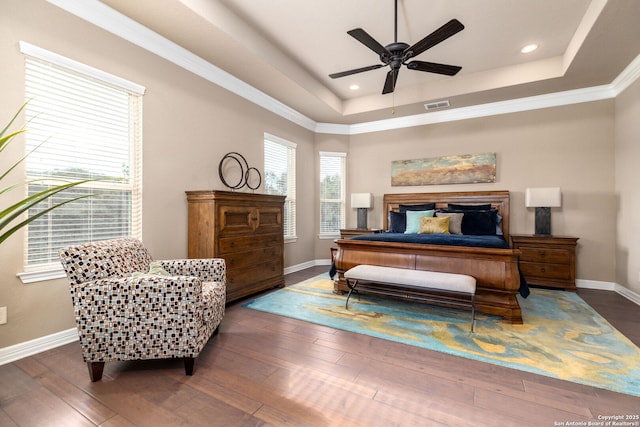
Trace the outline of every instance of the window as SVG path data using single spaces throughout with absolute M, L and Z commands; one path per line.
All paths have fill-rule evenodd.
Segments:
M 345 173 L 346 153 L 334 152 L 320 152 L 320 237 L 332 238 L 339 236 L 341 228 L 344 228 L 345 220 Z
M 26 159 L 27 193 L 33 194 L 54 185 L 59 185 L 61 180 L 73 181 L 91 179 L 98 180 L 62 192 L 29 210 L 29 216 L 35 215 L 53 205 L 78 196 L 92 195 L 53 210 L 28 225 L 24 268 L 28 271 L 59 268 L 58 249 L 67 245 L 121 237 L 141 237 L 141 112 L 143 87 L 122 87 L 120 79 L 22 42 L 21 49 L 26 55 L 26 96 L 29 101 L 26 108 L 27 125 L 26 140 L 27 152 L 31 152 Z
M 264 186 L 266 194 L 277 194 L 286 196 L 284 208 L 284 239 L 296 239 L 296 148 L 296 144 L 275 136 L 264 133 Z

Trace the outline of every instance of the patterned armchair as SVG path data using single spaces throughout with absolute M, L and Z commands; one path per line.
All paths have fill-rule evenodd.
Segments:
M 226 267 L 223 259 L 190 259 L 153 262 L 149 253 L 138 239 L 123 238 L 72 246 L 61 250 L 59 255 L 68 278 L 83 357 L 88 366 L 91 381 L 101 380 L 105 362 L 131 360 L 175 358 L 184 358 L 186 376 L 193 374 L 196 358 L 212 334 L 216 333 L 224 315 L 226 298 Z

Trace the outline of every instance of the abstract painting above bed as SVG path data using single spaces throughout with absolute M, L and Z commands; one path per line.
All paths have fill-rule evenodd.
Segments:
M 482 153 L 479 154 L 453 155 L 422 159 L 391 161 L 391 186 L 399 186 L 432 185 L 441 184 L 487 183 L 496 182 L 496 153 Z

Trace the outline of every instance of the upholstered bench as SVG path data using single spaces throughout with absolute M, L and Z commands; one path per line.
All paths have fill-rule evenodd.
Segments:
M 344 274 L 349 291 L 345 305 L 347 309 L 350 297 L 353 292 L 359 293 L 357 288 L 359 284 L 361 289 L 365 288 L 366 292 L 384 295 L 406 298 L 410 295 L 414 299 L 430 303 L 436 303 L 449 306 L 471 308 L 471 331 L 474 332 L 475 314 L 475 301 L 476 279 L 468 275 L 379 266 L 369 265 L 359 265 L 347 270 Z

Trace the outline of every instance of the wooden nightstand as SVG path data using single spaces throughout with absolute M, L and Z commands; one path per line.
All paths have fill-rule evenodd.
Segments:
M 363 229 L 351 228 L 349 229 L 340 229 L 340 234 L 342 239 L 346 239 L 350 238 L 354 236 L 365 234 L 371 234 L 380 233 L 384 231 L 380 229 Z
M 519 266 L 529 285 L 535 285 L 562 289 L 576 292 L 575 279 L 575 250 L 578 238 L 572 237 L 529 235 L 511 235 L 514 249 L 519 249 L 521 253 L 519 260 Z

